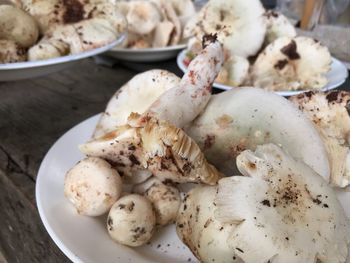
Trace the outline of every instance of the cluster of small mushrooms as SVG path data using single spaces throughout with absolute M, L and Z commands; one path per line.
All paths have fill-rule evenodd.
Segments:
M 9 4 L 0 5 L 0 63 L 7 63 L 42 60 L 73 54 L 79 53 L 101 47 L 114 41 L 126 30 L 127 24 L 125 17 L 117 10 L 115 1 L 109 0 L 11 0 Z
M 190 39 L 188 49 L 184 63 L 188 64 L 201 49 L 201 41 L 204 34 L 217 34 L 219 41 L 223 43 L 225 55 L 225 62 L 216 81 L 233 87 L 244 86 L 253 86 L 275 91 L 292 90 L 320 89 L 327 84 L 326 73 L 330 71 L 331 61 L 331 56 L 327 48 L 311 38 L 296 36 L 296 31 L 292 23 L 283 15 L 275 11 L 266 11 L 259 0 L 240 1 L 236 0 L 211 0 L 185 25 L 183 36 Z
M 164 47 L 179 44 L 183 39 L 183 29 L 188 20 L 196 14 L 195 6 L 191 0 L 119 0 L 117 2 L 117 7 L 125 16 L 128 22 L 128 38 L 124 41 L 123 46 L 129 48 L 151 48 Z
M 165 70 L 151 70 L 137 75 L 119 89 L 109 102 L 96 127 L 91 140 L 80 146 L 81 152 L 88 156 L 66 173 L 64 193 L 81 215 L 97 216 L 109 212 L 106 224 L 111 238 L 121 244 L 133 247 L 140 246 L 148 242 L 157 228 L 175 222 L 178 236 L 201 262 L 245 262 L 299 262 L 308 263 L 345 262 L 349 256 L 350 236 L 350 222 L 337 198 L 333 188 L 346 188 L 350 183 L 350 132 L 350 93 L 337 91 L 329 92 L 310 92 L 286 99 L 268 91 L 252 87 L 239 88 L 216 95 L 211 95 L 211 87 L 224 63 L 224 48 L 213 36 L 207 36 L 203 42 L 203 48 L 190 63 L 182 79 Z M 182 186 L 190 183 L 193 189 L 181 195 Z

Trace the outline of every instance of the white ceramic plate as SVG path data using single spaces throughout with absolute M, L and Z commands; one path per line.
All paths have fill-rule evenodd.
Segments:
M 107 263 L 111 262 L 118 263 L 149 263 L 153 262 L 164 263 L 179 263 L 186 262 L 190 259 L 192 263 L 198 262 L 185 245 L 177 238 L 174 225 L 163 228 L 152 240 L 151 244 L 135 249 L 120 245 L 112 241 L 107 233 L 105 217 L 93 218 L 78 215 L 73 207 L 64 196 L 63 191 L 65 174 L 75 163 L 84 157 L 79 151 L 77 145 L 87 141 L 91 136 L 99 117 L 97 115 L 88 119 L 71 129 L 65 134 L 54 144 L 45 157 L 40 167 L 37 179 L 36 188 L 36 200 L 40 216 L 46 229 L 54 241 L 58 246 L 73 262 L 96 263 Z
M 153 237 L 151 244 L 135 249 L 120 245 L 114 242 L 110 239 L 106 229 L 106 217 L 93 218 L 78 215 L 75 210 L 65 198 L 63 192 L 64 178 L 65 174 L 75 163 L 84 157 L 78 150 L 77 145 L 87 141 L 90 137 L 98 120 L 99 114 L 86 120 L 74 127 L 61 137 L 51 148 L 45 157 L 40 167 L 37 179 L 36 188 L 36 200 L 40 216 L 46 229 L 54 241 L 63 252 L 74 262 L 95 263 L 93 262 L 106 263 L 149 263 L 153 262 L 162 263 L 168 263 L 199 262 L 177 237 L 174 226 L 169 226 L 164 228 Z M 348 216 L 350 216 L 350 192 L 339 192 L 338 196 L 345 209 Z
M 60 57 L 51 59 L 36 61 L 18 62 L 16 63 L 0 64 L 0 82 L 5 81 L 12 81 L 32 78 L 42 76 L 59 71 L 70 66 L 72 66 L 79 62 L 80 60 L 100 54 L 107 51 L 116 46 L 122 43 L 125 38 L 126 34 L 122 34 L 119 38 L 111 43 L 105 46 L 88 51 L 77 54 Z
M 324 87 L 323 86 L 322 90 L 325 91 L 333 89 L 343 84 L 348 76 L 348 72 L 347 69 L 343 63 L 338 60 L 334 58 L 332 58 L 332 63 L 330 72 L 327 73 L 328 84 Z M 184 50 L 178 54 L 177 59 L 177 64 L 180 69 L 184 72 L 186 72 L 187 68 L 183 62 L 184 61 L 187 50 Z M 276 91 L 276 93 L 282 96 L 290 96 L 299 94 L 308 91 L 306 90 L 303 90 L 299 91 Z M 229 90 L 233 88 L 232 86 L 222 84 L 218 83 L 214 83 L 213 86 L 214 87 L 218 89 L 225 90 Z
M 134 62 L 157 62 L 167 60 L 176 57 L 181 50 L 186 48 L 186 44 L 181 44 L 179 45 L 170 46 L 162 48 L 155 48 L 135 49 L 119 48 L 115 48 L 106 53 L 107 55 L 120 60 Z

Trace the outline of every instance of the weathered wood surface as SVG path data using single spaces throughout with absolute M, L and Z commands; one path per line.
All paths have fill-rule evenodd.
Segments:
M 167 68 L 178 74 L 181 74 L 174 62 L 162 63 L 150 65 L 137 65 L 129 64 L 117 65 L 113 69 L 96 65 L 90 60 L 86 60 L 77 66 L 58 73 L 36 79 L 16 82 L 0 83 L 0 239 L 0 262 L 69 262 L 52 241 L 46 232 L 40 220 L 36 207 L 34 194 L 36 174 L 42 159 L 50 147 L 63 133 L 76 124 L 97 113 L 102 111 L 111 95 L 124 83 L 139 71 L 154 68 Z M 349 82 L 341 87 L 343 88 L 350 87 Z

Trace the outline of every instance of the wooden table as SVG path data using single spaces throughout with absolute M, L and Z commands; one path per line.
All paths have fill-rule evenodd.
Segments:
M 92 60 L 88 59 L 77 66 L 55 74 L 31 80 L 4 83 L 0 83 L 0 263 L 28 262 L 70 262 L 52 241 L 44 228 L 39 217 L 35 202 L 35 184 L 37 172 L 42 159 L 51 146 L 63 133 L 76 124 L 97 113 L 103 111 L 108 100 L 117 89 L 139 71 L 149 68 L 164 68 L 181 75 L 173 60 L 165 63 L 149 65 L 123 64 L 110 68 L 96 65 Z M 350 89 L 350 83 L 349 78 L 346 84 L 342 85 L 341 89 Z

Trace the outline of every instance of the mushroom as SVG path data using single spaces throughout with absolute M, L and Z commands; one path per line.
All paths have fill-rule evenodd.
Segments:
M 158 97 L 166 91 L 178 85 L 181 79 L 169 71 L 156 69 L 154 70 L 150 70 L 136 75 L 119 89 L 111 98 L 105 110 L 97 124 L 97 125 L 93 134 L 93 138 L 97 138 L 115 129 L 115 127 L 123 125 L 127 123 L 127 119 L 132 112 L 141 114 L 145 112 L 154 101 L 156 101 Z
M 187 193 L 182 204 L 181 204 L 176 222 L 176 229 L 178 237 L 188 246 L 193 253 L 201 262 L 206 263 L 218 262 L 223 263 L 243 263 L 236 255 L 236 251 L 230 248 L 227 242 L 232 232 L 236 227 L 232 224 L 219 222 L 215 217 L 216 204 L 215 199 L 217 191 L 217 186 L 197 186 Z
M 104 136 L 81 145 L 79 150 L 88 155 L 101 157 L 113 162 L 119 167 L 147 168 L 157 177 L 164 180 L 169 179 L 175 182 L 202 182 L 214 185 L 220 176 L 216 169 L 207 162 L 196 143 L 179 128 L 192 121 L 205 106 L 211 95 L 211 86 L 220 68 L 222 61 L 222 51 L 219 42 L 209 44 L 190 64 L 188 73 L 185 74 L 179 85 L 163 93 L 149 108 L 143 115 L 131 114 L 127 125 L 117 127 L 115 130 Z
M 253 150 L 260 144 L 272 143 L 280 145 L 294 157 L 303 161 L 321 175 L 328 180 L 330 171 L 327 153 L 321 137 L 310 120 L 286 99 L 271 92 L 268 92 L 258 88 L 250 88 L 246 87 L 227 91 L 217 95 L 213 95 L 210 101 L 205 109 L 192 124 L 188 125 L 185 130 L 189 136 L 195 140 L 202 150 L 209 162 L 213 164 L 222 172 L 229 176 L 237 171 L 235 160 L 238 155 L 243 151 L 247 149 Z
M 331 171 L 330 183 L 339 187 L 347 187 L 350 183 L 350 92 L 342 91 L 332 91 L 328 92 L 309 92 L 291 97 L 290 100 L 303 111 L 310 120 L 314 123 L 316 128 L 319 132 L 326 147 L 330 163 Z
M 215 213 L 216 219 L 222 223 L 235 225 L 235 229 L 231 233 L 226 242 L 243 262 L 302 262 L 306 263 L 323 262 L 345 262 L 348 256 L 348 249 L 350 244 L 349 221 L 334 191 L 323 178 L 302 162 L 293 158 L 278 146 L 271 144 L 258 146 L 255 152 L 248 150 L 241 153 L 237 158 L 237 165 L 240 171 L 245 176 L 233 176 L 219 181 L 218 192 L 215 200 L 217 207 Z M 215 261 L 220 262 L 219 257 Z
M 230 56 L 228 60 L 226 60 L 216 80 L 216 82 L 220 83 L 227 84 L 234 87 L 240 86 L 245 81 L 248 76 L 249 67 L 249 63 L 247 59 L 243 57 L 232 55 L 234 56 Z
M 0 63 L 8 63 L 21 62 L 26 61 L 27 57 L 27 53 L 25 49 L 21 47 L 15 42 L 11 40 L 1 40 L 0 38 Z
M 288 37 L 292 38 L 296 36 L 296 32 L 295 28 L 286 16 L 285 16 L 281 13 L 277 12 L 273 10 L 269 10 L 264 14 L 264 18 L 267 25 L 267 29 L 265 39 L 265 43 L 271 43 L 277 39 L 281 37 Z
M 37 40 L 39 35 L 39 31 L 38 26 L 34 18 L 25 12 L 18 8 L 10 5 L 0 5 L 0 40 L 11 40 L 15 42 L 20 46 L 24 48 L 27 48 L 33 45 Z
M 264 51 L 260 53 L 251 70 L 251 79 L 254 86 L 263 88 L 269 90 L 291 90 L 314 89 L 319 89 L 323 87 L 327 84 L 327 79 L 325 75 L 330 69 L 331 61 L 331 56 L 327 48 L 311 38 L 303 37 L 290 38 L 288 37 L 283 37 L 277 39 L 266 47 Z
M 71 169 L 66 174 L 64 185 L 64 194 L 74 206 L 79 214 L 90 216 L 98 216 L 107 212 L 120 196 L 122 191 L 122 183 L 119 175 L 117 171 L 111 168 L 111 165 L 103 159 L 92 157 L 84 159 L 78 163 Z
M 194 3 L 190 0 L 170 0 L 171 4 L 175 10 L 176 14 L 178 17 L 181 23 L 181 28 L 183 28 L 187 22 L 191 17 L 196 15 L 196 12 Z
M 184 37 L 193 36 L 193 33 L 199 41 L 203 35 L 216 33 L 220 42 L 222 42 L 224 47 L 230 55 L 238 55 L 246 58 L 256 54 L 259 50 L 263 43 L 266 30 L 266 26 L 264 22 L 263 15 L 265 11 L 260 1 L 256 0 L 243 1 L 239 0 L 211 0 L 206 3 L 201 10 L 197 13 L 196 18 L 189 21 L 184 30 Z
M 163 183 L 158 179 L 156 177 L 152 177 L 146 181 L 141 184 L 133 186 L 133 192 L 144 195 L 148 199 L 150 200 L 154 208 L 156 215 L 156 224 L 163 226 L 169 224 L 175 221 L 181 201 L 180 193 L 178 189 L 173 186 L 170 186 Z
M 155 230 L 156 218 L 152 205 L 148 199 L 140 195 L 132 194 L 121 197 L 112 207 L 108 215 L 107 222 L 107 226 L 108 232 L 112 239 L 121 244 L 133 247 L 137 247 L 145 244 L 150 240 Z

